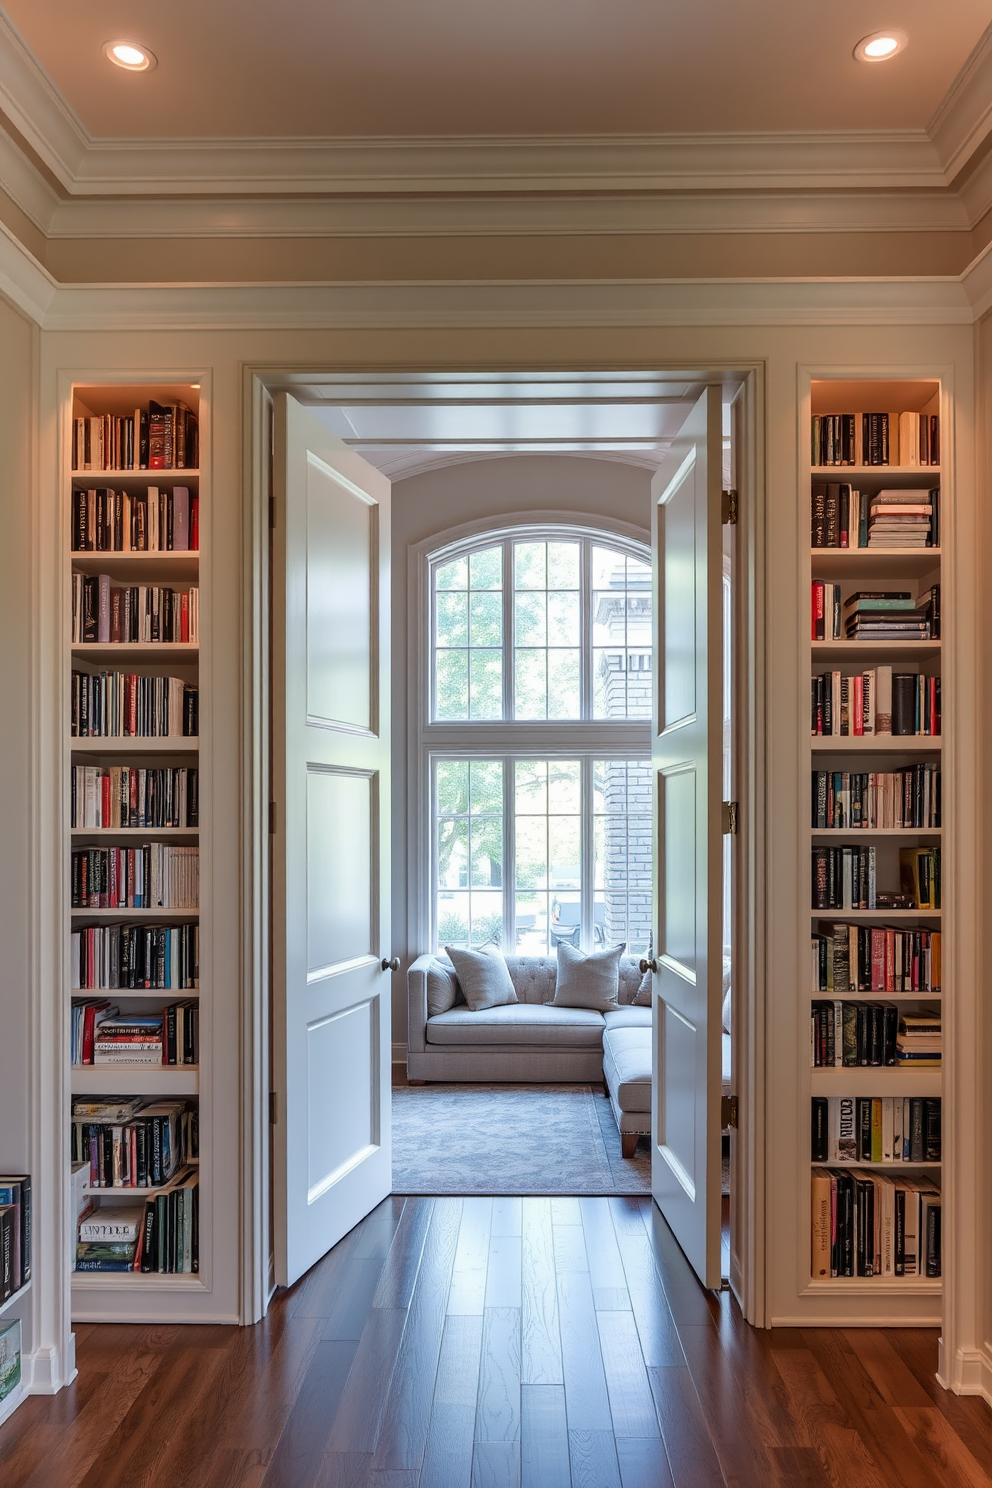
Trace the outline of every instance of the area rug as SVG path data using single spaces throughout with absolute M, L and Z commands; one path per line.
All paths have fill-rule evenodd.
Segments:
M 598 1087 L 583 1085 L 483 1085 L 433 1084 L 421 1087 L 396 1086 L 393 1091 L 393 1192 L 400 1195 L 629 1195 L 650 1193 L 650 1154 L 647 1140 L 640 1140 L 634 1158 L 622 1159 L 619 1135 L 609 1102 Z

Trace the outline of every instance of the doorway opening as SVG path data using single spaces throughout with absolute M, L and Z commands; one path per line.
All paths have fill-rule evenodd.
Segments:
M 412 1068 L 410 972 L 426 955 L 498 947 L 505 959 L 592 962 L 597 973 L 621 940 L 633 952 L 624 1007 L 658 1001 L 650 970 L 656 963 L 656 903 L 643 873 L 643 838 L 657 848 L 657 823 L 644 808 L 651 795 L 650 733 L 638 698 L 654 684 L 653 648 L 636 629 L 653 626 L 647 559 L 652 532 L 652 483 L 713 376 L 694 374 L 453 375 L 438 377 L 265 376 L 267 395 L 290 394 L 328 442 L 393 482 L 393 675 L 392 913 L 382 966 L 400 960 L 393 978 L 393 1062 Z M 720 421 L 708 449 L 719 487 L 734 475 L 734 403 L 743 400 L 747 379 L 719 377 Z M 727 973 L 710 966 L 719 1031 L 708 1036 L 717 1104 L 724 1081 Z M 722 664 L 734 634 L 733 545 L 721 543 L 718 568 L 724 632 L 715 637 Z M 720 943 L 733 953 L 733 849 L 721 847 Z M 643 1116 L 645 1157 L 662 1144 L 656 1093 Z M 426 1080 L 438 1081 L 445 1047 L 425 1039 Z M 719 723 L 721 784 L 731 767 L 727 704 Z M 557 724 L 586 726 L 583 748 L 554 735 Z M 717 1205 L 727 1276 L 732 1240 L 722 1199 Z M 614 495 L 613 474 L 630 500 L 639 483 L 643 500 L 636 514 Z M 555 994 L 551 997 L 516 998 L 544 1017 Z M 514 1177 L 504 1169 L 488 1191 L 514 1192 Z M 464 1065 L 452 1088 L 486 1084 Z M 466 999 L 463 1009 L 447 1007 L 453 1025 L 477 1012 Z M 605 700 L 610 692 L 625 699 L 619 718 L 611 718 Z M 612 1100 L 617 1142 L 622 1143 L 622 1102 Z M 520 726 L 516 741 L 498 735 L 506 722 Z M 648 1090 L 656 1044 L 648 1040 Z M 596 1006 L 576 1009 L 603 1020 Z M 595 477 L 575 482 L 578 467 Z

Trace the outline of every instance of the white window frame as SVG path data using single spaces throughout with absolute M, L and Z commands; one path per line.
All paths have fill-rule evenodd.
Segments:
M 434 643 L 433 568 L 470 552 L 503 543 L 509 556 L 513 541 L 580 541 L 583 545 L 583 579 L 588 567 L 588 553 L 594 545 L 610 546 L 650 565 L 650 535 L 643 529 L 604 518 L 601 524 L 569 514 L 535 513 L 530 521 L 491 517 L 427 539 L 411 550 L 409 584 L 411 611 L 408 686 L 410 733 L 408 785 L 409 824 L 408 927 L 420 947 L 436 946 L 435 901 L 436 870 L 432 814 L 435 760 L 473 755 L 483 758 L 514 757 L 592 759 L 651 757 L 651 720 L 613 720 L 584 717 L 578 720 L 518 721 L 509 716 L 499 721 L 475 720 L 433 721 Z M 592 841 L 586 842 L 592 823 L 592 764 L 584 770 L 589 799 L 583 801 L 583 907 L 590 924 L 581 931 L 584 943 L 590 946 L 592 929 Z M 592 653 L 589 606 L 591 582 L 581 588 L 582 701 L 585 713 L 592 710 Z M 504 708 L 511 697 L 513 663 L 512 586 L 508 582 L 509 557 L 504 559 Z M 513 920 L 506 917 L 508 890 L 504 882 L 504 927 L 508 950 L 512 952 Z M 512 848 L 512 813 L 508 835 Z

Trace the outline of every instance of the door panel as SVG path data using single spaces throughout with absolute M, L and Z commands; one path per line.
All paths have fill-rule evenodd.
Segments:
M 700 1279 L 710 1288 L 720 1286 L 721 1172 L 722 832 L 722 697 L 721 392 L 710 386 L 696 404 L 653 483 L 658 676 L 652 741 L 656 788 L 654 1036 L 656 1040 L 652 1098 L 652 1190 L 656 1200 Z
M 388 481 L 329 434 L 287 394 L 275 403 L 272 607 L 272 792 L 275 805 L 272 861 L 274 1173 L 276 1281 L 291 1284 L 390 1192 L 390 979 L 381 966 L 389 930 L 388 770 Z

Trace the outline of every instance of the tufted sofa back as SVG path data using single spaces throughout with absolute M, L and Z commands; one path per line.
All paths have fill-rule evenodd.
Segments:
M 537 1004 L 549 1003 L 554 999 L 557 971 L 557 958 L 549 956 L 506 956 L 506 962 L 518 999 L 522 1002 Z M 428 1006 L 452 1006 L 452 993 L 456 1004 L 465 1003 L 451 964 L 445 955 L 433 958 L 427 974 Z M 642 978 L 636 958 L 621 958 L 619 970 L 619 1000 L 622 1005 L 632 1002 Z

